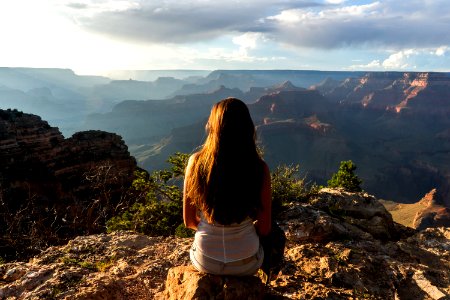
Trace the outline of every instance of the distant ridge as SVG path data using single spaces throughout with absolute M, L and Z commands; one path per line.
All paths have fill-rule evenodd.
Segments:
M 183 79 L 191 77 L 203 77 L 208 75 L 212 70 L 203 70 L 175 69 L 173 70 L 113 70 L 105 72 L 104 71 L 104 75 L 112 79 L 130 79 L 145 81 L 152 81 L 156 80 L 160 77 L 171 77 L 177 79 Z

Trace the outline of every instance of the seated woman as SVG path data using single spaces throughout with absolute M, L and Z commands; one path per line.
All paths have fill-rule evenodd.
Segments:
M 252 275 L 261 267 L 264 257 L 264 252 L 258 238 L 269 235 L 271 228 L 271 190 L 269 169 L 258 153 L 255 142 L 255 128 L 246 104 L 236 98 L 228 98 L 216 103 L 213 107 L 206 127 L 208 135 L 202 149 L 191 156 L 186 169 L 184 187 L 183 214 L 185 226 L 196 230 L 195 238 L 190 253 L 191 260 L 196 269 L 202 272 L 221 275 Z

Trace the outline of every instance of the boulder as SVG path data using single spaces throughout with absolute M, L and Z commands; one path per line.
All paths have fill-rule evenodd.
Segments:
M 177 299 L 192 300 L 208 299 L 239 300 L 263 299 L 264 286 L 259 278 L 255 276 L 246 276 L 242 277 L 230 276 L 221 276 L 202 273 L 198 272 L 193 266 L 179 266 L 169 269 L 166 281 L 166 287 L 164 292 L 158 294 L 159 299 L 168 299 L 173 300 Z
M 278 216 L 280 225 L 285 230 L 287 238 L 292 241 L 298 242 L 313 241 L 319 242 L 340 239 L 369 240 L 377 239 L 386 240 L 398 238 L 399 233 L 395 226 L 391 215 L 377 199 L 365 193 L 352 193 L 341 190 L 324 188 L 316 195 L 312 197 L 308 203 L 292 203 Z
M 386 209 L 374 196 L 363 193 L 352 193 L 337 189 L 323 188 L 315 198 L 310 201 L 312 207 L 319 210 L 327 212 L 331 216 L 354 226 L 369 234 L 375 238 L 385 240 L 393 238 L 397 235 L 392 216 Z

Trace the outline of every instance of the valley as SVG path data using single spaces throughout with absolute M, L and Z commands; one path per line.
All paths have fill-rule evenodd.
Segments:
M 193 153 L 205 137 L 204 126 L 211 107 L 218 100 L 228 97 L 240 98 L 248 104 L 257 129 L 259 143 L 264 152 L 264 158 L 272 168 L 280 164 L 299 164 L 302 172 L 310 181 L 324 184 L 335 171 L 342 160 L 353 160 L 358 167 L 357 172 L 363 180 L 363 188 L 377 197 L 402 203 L 415 203 L 435 187 L 444 205 L 450 206 L 450 78 L 448 73 L 416 72 L 344 72 L 272 70 L 264 71 L 240 70 L 218 70 L 207 73 L 183 73 L 186 77 L 159 77 L 153 81 L 141 80 L 157 76 L 153 73 L 136 75 L 138 79 L 114 80 L 103 77 L 78 76 L 69 70 L 12 69 L 4 68 L 0 70 L 0 102 L 3 108 L 13 108 L 40 115 L 53 126 L 58 126 L 65 137 L 82 130 L 100 130 L 120 134 L 140 166 L 151 172 L 167 166 L 166 158 L 175 152 Z M 160 74 L 177 76 L 174 72 Z

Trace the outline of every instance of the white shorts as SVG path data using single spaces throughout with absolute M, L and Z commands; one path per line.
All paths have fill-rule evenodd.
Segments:
M 226 263 L 207 257 L 197 250 L 194 243 L 190 250 L 190 258 L 192 263 L 196 269 L 200 272 L 218 275 L 226 275 L 243 276 L 252 275 L 256 273 L 261 266 L 263 262 L 264 256 L 264 252 L 262 246 L 260 246 L 258 252 L 254 255 L 250 257 L 240 260 Z

